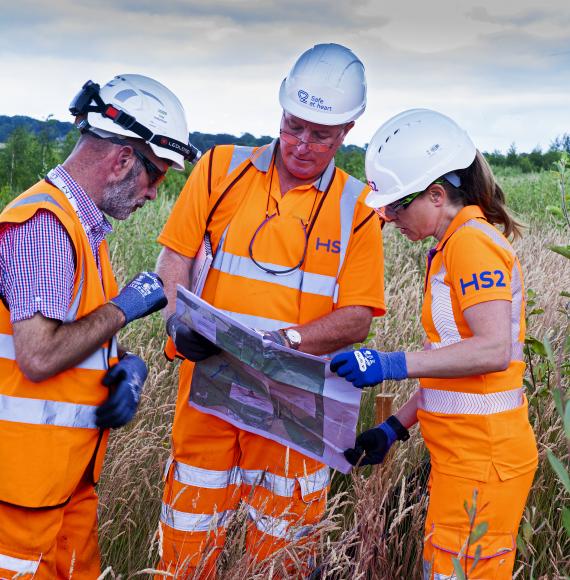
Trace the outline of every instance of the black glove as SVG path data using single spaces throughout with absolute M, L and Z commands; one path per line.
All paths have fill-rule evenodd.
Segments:
M 212 356 L 220 353 L 221 349 L 213 343 L 181 322 L 177 315 L 173 313 L 169 318 L 166 324 L 167 333 L 173 340 L 177 350 L 180 353 L 186 358 L 193 362 L 200 362 Z
M 392 415 L 383 423 L 362 433 L 356 438 L 355 447 L 344 451 L 344 455 L 347 461 L 353 465 L 357 464 L 361 458 L 360 466 L 381 464 L 390 448 L 396 440 L 406 441 L 409 437 L 409 432 L 400 422 L 396 417 Z
M 109 369 L 102 380 L 102 384 L 110 388 L 110 394 L 108 398 L 96 411 L 96 423 L 99 428 L 116 428 L 124 426 L 133 418 L 138 406 L 144 383 L 148 373 L 143 359 L 129 352 L 115 365 Z

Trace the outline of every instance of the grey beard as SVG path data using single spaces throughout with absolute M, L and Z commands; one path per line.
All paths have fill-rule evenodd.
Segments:
M 134 211 L 135 207 L 132 202 L 137 196 L 140 187 L 137 183 L 140 174 L 144 169 L 141 162 L 137 159 L 129 172 L 121 182 L 108 185 L 104 188 L 100 209 L 106 214 L 118 220 L 125 220 Z

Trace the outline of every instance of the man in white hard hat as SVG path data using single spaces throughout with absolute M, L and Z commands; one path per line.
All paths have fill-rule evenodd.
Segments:
M 219 352 L 199 334 L 187 332 L 174 313 L 176 284 L 187 285 L 196 256 L 207 233 L 215 254 L 201 297 L 249 327 L 265 330 L 267 336 L 291 348 L 321 356 L 365 339 L 373 316 L 384 314 L 382 261 L 376 258 L 382 249 L 380 222 L 363 202 L 367 186 L 334 166 L 334 155 L 366 105 L 366 87 L 363 63 L 347 48 L 334 44 L 321 44 L 303 53 L 282 83 L 279 97 L 283 109 L 279 139 L 259 148 L 221 146 L 211 149 L 192 172 L 158 241 L 164 246 L 156 269 L 163 279 L 170 303 L 165 313 L 170 340 L 166 352 L 183 358 L 173 433 L 173 459 L 167 471 L 161 519 L 163 556 L 159 568 L 185 577 L 201 566 L 205 577 L 212 573 L 225 539 L 225 527 L 241 501 L 246 504 L 248 519 L 246 550 L 260 560 L 299 539 L 307 548 L 312 531 L 323 515 L 329 481 L 328 467 L 296 451 L 188 406 L 195 363 Z M 290 573 L 304 574 L 304 568 Z
M 105 237 L 112 229 L 104 214 L 122 220 L 157 195 L 157 187 L 170 167 L 182 170 L 185 158 L 192 156 L 184 110 L 173 93 L 157 81 L 140 75 L 119 75 L 101 88 L 89 80 L 69 107 L 82 133 L 77 145 L 65 162 L 51 170 L 46 177 L 11 202 L 0 215 L 0 501 L 0 577 L 96 578 L 101 574 L 97 538 L 97 497 L 94 486 L 99 476 L 110 430 L 129 423 L 136 411 L 148 369 L 142 359 L 118 346 L 114 334 L 128 323 L 163 308 L 167 302 L 160 278 L 154 272 L 141 272 L 118 293 Z

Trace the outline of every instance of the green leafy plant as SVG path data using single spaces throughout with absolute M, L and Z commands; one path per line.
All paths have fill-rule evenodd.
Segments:
M 479 562 L 482 554 L 482 548 L 481 544 L 476 545 L 471 564 L 469 567 L 469 553 L 472 546 L 483 537 L 488 530 L 488 523 L 484 521 L 476 524 L 475 522 L 478 512 L 477 506 L 478 490 L 474 488 L 472 499 L 472 505 L 468 504 L 467 499 L 464 503 L 464 509 L 467 515 L 469 522 L 469 533 L 462 546 L 457 556 L 452 559 L 454 570 L 457 580 L 467 580 Z

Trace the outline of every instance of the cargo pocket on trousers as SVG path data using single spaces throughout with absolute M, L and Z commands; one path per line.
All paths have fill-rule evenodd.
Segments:
M 433 524 L 431 532 L 425 541 L 431 544 L 433 553 L 432 572 L 435 578 L 447 578 L 453 571 L 452 558 L 457 557 L 465 543 L 469 533 L 468 529 L 451 527 L 440 524 Z M 469 577 L 478 578 L 478 569 L 485 564 L 495 563 L 499 566 L 500 560 L 515 550 L 515 544 L 512 534 L 488 531 L 477 540 L 469 545 L 467 552 L 467 572 Z M 424 579 L 431 576 L 425 574 L 425 566 L 430 562 L 424 562 Z M 477 557 L 477 566 L 472 569 Z M 465 553 L 460 561 L 464 563 Z

